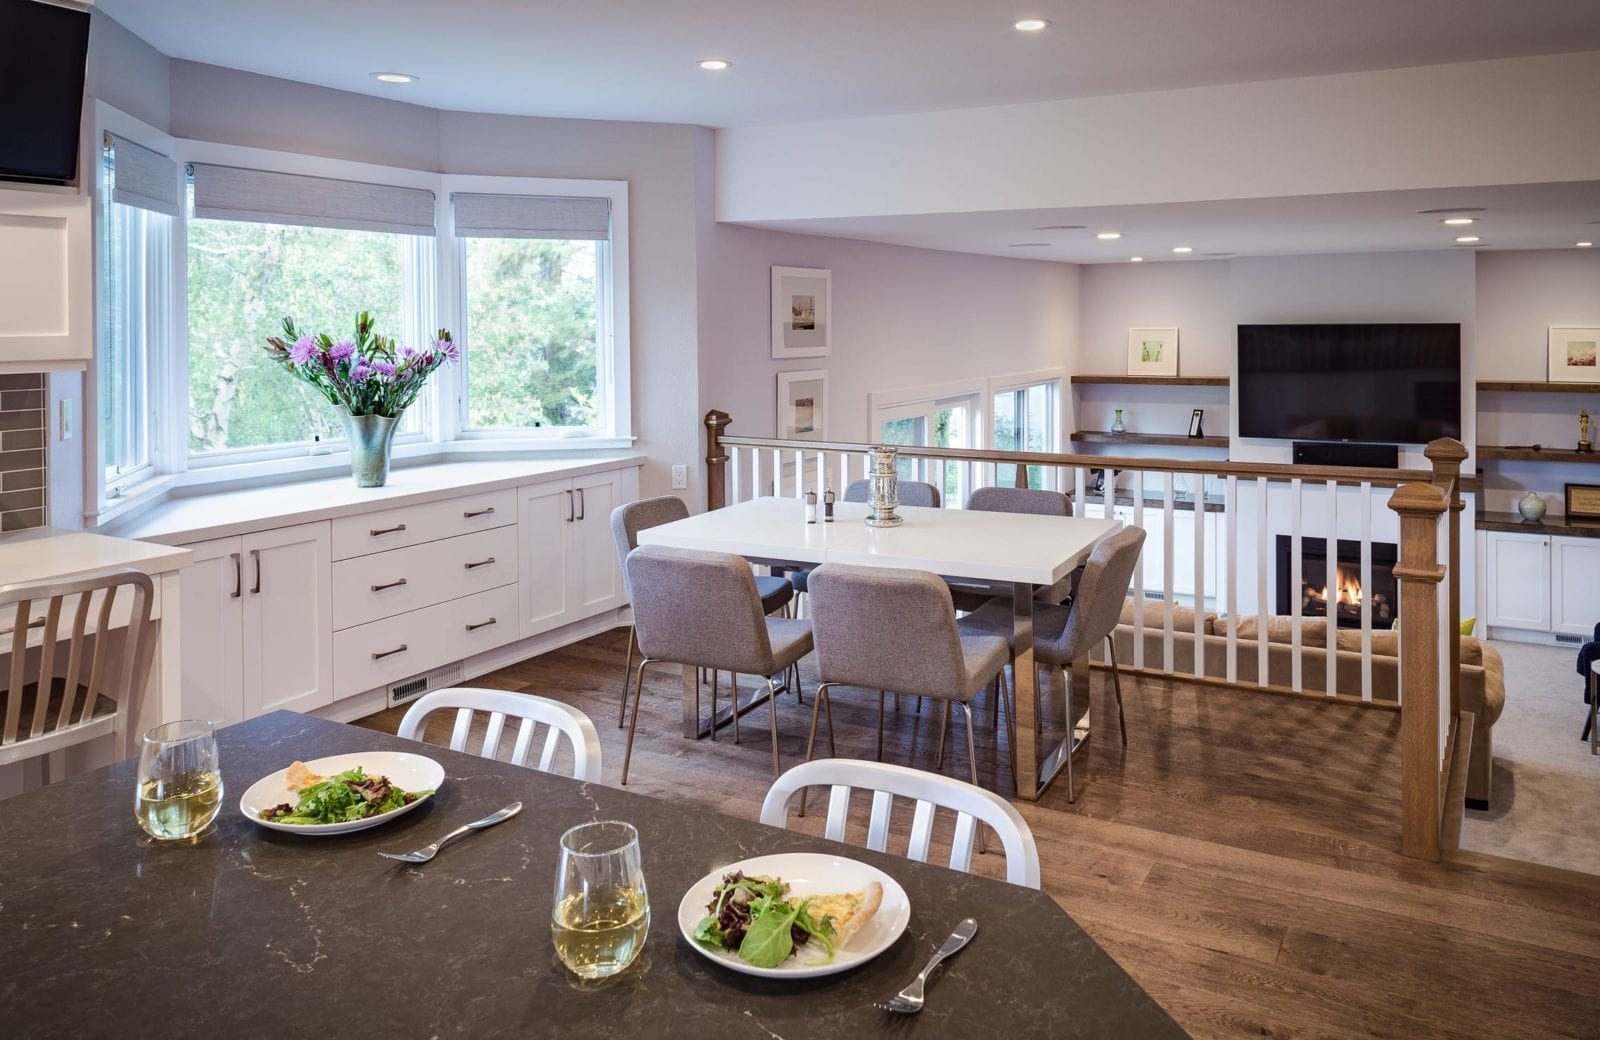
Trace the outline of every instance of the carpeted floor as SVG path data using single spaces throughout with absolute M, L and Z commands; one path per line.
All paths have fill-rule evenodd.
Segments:
M 1581 680 L 1575 670 L 1576 648 L 1494 641 L 1504 660 L 1507 696 L 1504 711 L 1494 729 L 1494 776 L 1490 810 L 1465 812 L 1461 846 L 1472 850 L 1600 875 L 1600 757 L 1590 755 L 1588 743 L 1579 741 L 1582 724 Z

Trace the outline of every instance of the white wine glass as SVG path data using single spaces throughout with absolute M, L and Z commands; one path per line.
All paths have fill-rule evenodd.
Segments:
M 551 930 L 557 955 L 570 970 L 584 979 L 602 979 L 627 969 L 642 949 L 649 929 L 650 914 L 637 830 L 627 822 L 601 821 L 578 825 L 566 831 L 560 839 L 560 861 L 556 875 Z
M 201 720 L 182 720 L 157 726 L 144 733 L 135 796 L 136 819 L 148 835 L 160 841 L 183 842 L 196 840 L 217 816 L 224 796 L 214 724 Z

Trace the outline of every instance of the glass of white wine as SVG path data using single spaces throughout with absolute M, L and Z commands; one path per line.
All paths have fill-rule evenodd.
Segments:
M 617 820 L 581 824 L 566 831 L 560 839 L 560 859 L 555 884 L 551 931 L 554 945 L 560 960 L 577 975 L 588 980 L 612 976 L 628 967 L 644 946 L 650 923 L 648 898 L 641 863 L 638 831 L 631 825 Z
M 139 824 L 151 837 L 161 841 L 184 842 L 195 841 L 217 816 L 223 795 L 214 724 L 200 720 L 182 720 L 157 726 L 144 733 L 135 797 L 135 813 Z

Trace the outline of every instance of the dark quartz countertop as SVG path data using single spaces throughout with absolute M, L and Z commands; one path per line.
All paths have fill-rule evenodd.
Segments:
M 843 847 L 714 813 L 435 748 L 449 778 L 430 804 L 385 826 L 318 839 L 269 831 L 241 817 L 236 798 L 256 779 L 293 761 L 352 751 L 417 748 L 411 742 L 294 713 L 279 712 L 219 731 L 227 798 L 217 826 L 194 847 L 162 847 L 146 839 L 132 818 L 134 762 L 128 761 L 0 803 L 0 1032 L 12 1040 L 37 1037 L 131 1037 L 284 1038 L 561 1036 L 678 1037 L 1112 1037 L 1150 1040 L 1187 1035 L 1074 921 L 1043 893 L 859 849 L 846 853 L 890 872 L 907 889 L 913 909 L 907 933 L 883 955 L 851 972 L 818 980 L 783 983 L 740 975 L 703 959 L 678 934 L 675 909 L 683 891 L 712 869 L 749 855 Z M 569 826 L 595 818 L 622 818 L 638 826 L 652 905 L 651 931 L 638 963 L 606 984 L 580 983 L 553 956 L 549 925 L 558 835 Z M 890 1016 L 869 1006 L 906 983 L 958 920 L 970 914 L 981 924 L 978 936 L 932 983 L 926 1010 L 913 1017 Z M 422 868 L 392 864 L 376 851 L 410 849 L 518 798 L 526 807 L 515 819 L 462 841 Z
M 1548 516 L 1542 521 L 1528 521 L 1515 512 L 1496 512 L 1480 511 L 1475 516 L 1475 528 L 1482 530 L 1573 537 L 1600 538 L 1600 521 L 1568 521 L 1563 518 Z

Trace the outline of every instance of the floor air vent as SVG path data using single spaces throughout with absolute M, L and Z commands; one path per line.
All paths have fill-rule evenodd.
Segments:
M 390 685 L 387 690 L 387 704 L 392 707 L 409 702 L 432 690 L 448 687 L 460 683 L 463 674 L 461 666 L 459 662 L 426 674 L 407 679 Z

